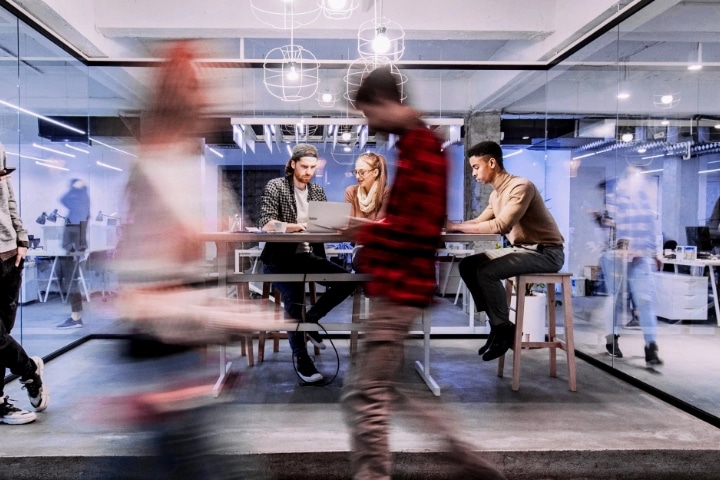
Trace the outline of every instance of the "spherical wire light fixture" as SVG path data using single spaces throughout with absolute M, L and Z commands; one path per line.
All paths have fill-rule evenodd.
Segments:
M 269 93 L 275 97 L 287 102 L 301 101 L 312 97 L 316 94 L 319 83 L 319 65 L 315 56 L 309 51 L 298 45 L 286 45 L 271 50 L 266 56 L 263 66 L 264 83 Z
M 350 65 L 344 78 L 346 86 L 344 96 L 350 103 L 355 108 L 354 100 L 356 93 L 366 76 L 375 69 L 381 67 L 388 67 L 395 79 L 400 91 L 401 102 L 405 100 L 407 96 L 404 86 L 409 78 L 399 70 L 387 57 L 381 56 L 376 56 L 369 58 L 361 58 L 354 61 Z
M 329 19 L 336 20 L 342 20 L 350 18 L 354 10 L 358 8 L 360 4 L 360 0 L 317 0 L 318 4 L 320 7 L 324 16 Z
M 284 30 L 301 27 L 312 23 L 320 16 L 322 9 L 321 4 L 316 0 L 250 0 L 252 14 L 261 22 L 274 28 Z

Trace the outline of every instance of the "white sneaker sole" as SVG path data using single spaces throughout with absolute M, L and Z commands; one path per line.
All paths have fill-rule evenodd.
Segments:
M 37 367 L 36 374 L 40 377 L 42 384 L 42 388 L 41 399 L 40 403 L 37 407 L 31 404 L 36 412 L 44 411 L 47 407 L 49 402 L 49 391 L 45 383 L 43 375 L 44 369 L 44 362 L 41 357 L 34 356 L 30 358 L 35 362 Z
M 312 374 L 314 375 L 308 377 L 303 375 L 298 372 L 298 376 L 304 381 L 308 383 L 314 383 L 322 381 L 324 378 L 320 373 Z
M 27 411 L 25 413 L 12 417 L 0 418 L 0 423 L 11 425 L 20 425 L 30 423 L 37 419 L 36 413 Z

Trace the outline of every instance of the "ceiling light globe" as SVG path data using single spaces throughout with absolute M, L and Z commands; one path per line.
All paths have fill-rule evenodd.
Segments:
M 384 27 L 379 27 L 378 32 L 372 42 L 372 47 L 374 52 L 378 54 L 384 54 L 391 50 L 391 43 L 389 39 L 385 33 Z
M 343 132 L 341 135 L 342 140 L 345 141 L 349 141 L 351 138 L 351 133 L 347 132 Z
M 291 65 L 286 75 L 286 78 L 291 81 L 295 81 L 299 79 L 299 75 L 294 64 L 291 64 Z
M 326 3 L 327 8 L 334 11 L 338 11 L 343 10 L 347 8 L 348 0 L 327 0 Z
M 669 94 L 665 95 L 663 95 L 660 99 L 661 103 L 667 105 L 672 103 L 674 99 L 673 95 Z
M 628 142 L 632 141 L 634 137 L 632 133 L 624 133 L 621 138 L 623 142 Z
M 322 101 L 325 102 L 331 102 L 333 99 L 333 95 L 330 93 L 323 93 L 321 97 Z

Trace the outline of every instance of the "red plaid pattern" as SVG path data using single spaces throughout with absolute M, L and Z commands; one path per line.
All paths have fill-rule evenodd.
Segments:
M 365 287 L 370 296 L 382 296 L 396 303 L 413 306 L 423 307 L 429 304 L 436 289 L 435 276 L 435 257 L 446 213 L 447 161 L 437 137 L 427 128 L 419 127 L 405 134 L 397 144 L 398 152 L 398 162 L 395 179 L 387 206 L 387 215 L 383 222 L 368 224 L 359 232 L 358 243 L 364 246 L 361 255 L 362 271 L 373 275 L 374 279 Z

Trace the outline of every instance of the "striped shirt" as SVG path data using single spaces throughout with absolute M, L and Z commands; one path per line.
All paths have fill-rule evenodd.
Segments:
M 659 232 L 655 199 L 651 198 L 652 189 L 649 181 L 642 174 L 632 174 L 618 180 L 615 188 L 607 193 L 607 208 L 609 216 L 614 220 L 617 240 L 624 239 L 629 241 L 628 249 L 641 256 L 653 256 L 656 248 L 656 236 Z

